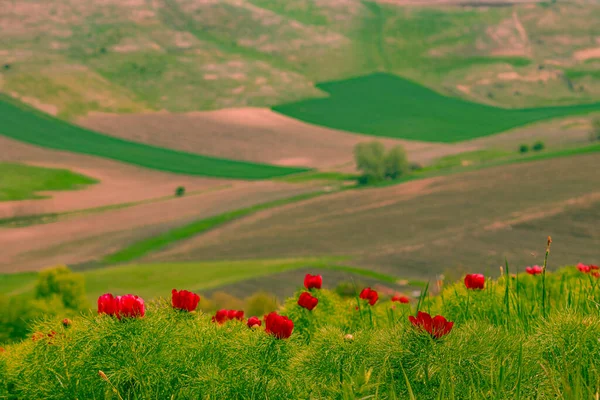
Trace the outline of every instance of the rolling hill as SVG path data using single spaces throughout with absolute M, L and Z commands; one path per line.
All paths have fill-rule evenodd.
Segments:
M 216 158 L 151 146 L 144 144 L 123 140 L 84 129 L 25 107 L 20 107 L 12 102 L 0 99 L 0 113 L 2 120 L 0 127 L 0 134 L 21 141 L 43 147 L 103 157 L 153 169 L 182 174 L 241 179 L 263 179 L 305 171 L 307 169 L 281 167 Z
M 439 93 L 497 106 L 525 108 L 600 102 L 600 46 L 597 22 L 600 18 L 600 3 L 586 0 L 513 3 L 504 1 L 470 2 L 448 1 L 278 0 L 159 0 L 151 1 L 32 0 L 25 2 L 4 1 L 0 10 L 0 57 L 0 91 L 67 120 L 96 111 L 126 113 L 167 110 L 177 112 L 251 106 L 269 107 L 327 95 L 314 83 L 340 80 L 382 72 L 403 76 Z

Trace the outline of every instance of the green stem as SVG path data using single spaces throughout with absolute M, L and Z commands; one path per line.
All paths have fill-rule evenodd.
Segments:
M 546 272 L 548 256 L 549 256 L 551 242 L 552 242 L 550 237 L 548 237 L 548 242 L 544 260 L 542 276 L 542 307 L 544 319 L 546 316 Z

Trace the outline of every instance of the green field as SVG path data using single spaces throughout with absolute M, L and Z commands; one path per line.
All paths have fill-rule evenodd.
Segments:
M 313 124 L 370 135 L 388 137 L 436 142 L 456 142 L 489 135 L 537 121 L 600 110 L 600 103 L 553 107 L 518 109 L 507 109 L 480 104 L 445 96 L 401 77 L 382 73 L 377 73 L 372 75 L 320 84 L 316 86 L 331 95 L 326 98 L 312 99 L 273 107 L 273 111 Z
M 305 258 L 203 262 L 134 264 L 115 266 L 84 271 L 86 290 L 89 301 L 93 304 L 98 297 L 107 292 L 125 293 L 134 292 L 148 299 L 164 296 L 173 288 L 185 288 L 195 291 L 204 291 L 256 278 L 264 278 L 270 275 L 306 268 L 313 270 L 334 270 L 393 284 L 399 278 L 365 269 L 339 265 L 345 258 L 339 257 L 327 257 L 325 258 Z M 38 273 L 20 273 L 18 274 L 0 274 L 0 292 L 9 296 L 32 292 L 38 277 Z
M 0 97 L 0 115 L 2 115 L 2 123 L 0 127 L 0 134 L 20 141 L 47 148 L 104 157 L 143 167 L 181 174 L 240 179 L 265 179 L 305 171 L 301 168 L 289 168 L 216 158 L 155 147 L 112 137 L 84 129 L 6 100 Z
M 38 199 L 46 197 L 36 194 L 36 192 L 43 191 L 71 190 L 75 190 L 87 185 L 98 183 L 94 179 L 65 170 L 61 169 L 53 169 L 10 163 L 0 163 L 0 201 L 20 200 L 29 199 Z

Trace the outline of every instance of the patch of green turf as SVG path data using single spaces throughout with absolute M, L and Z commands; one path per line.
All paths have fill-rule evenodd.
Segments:
M 309 172 L 291 175 L 279 178 L 277 180 L 286 182 L 291 183 L 303 183 L 315 181 L 334 181 L 338 182 L 358 180 L 358 176 L 354 174 L 350 174 L 337 172 L 329 172 L 311 171 Z
M 84 129 L 33 110 L 27 107 L 14 104 L 6 98 L 0 97 L 0 114 L 2 118 L 0 129 L 0 134 L 24 142 L 43 147 L 103 157 L 140 166 L 174 173 L 240 179 L 264 179 L 306 171 L 302 168 L 290 168 L 210 157 L 161 148 L 124 140 Z
M 25 272 L 27 273 L 9 274 L 0 274 L 0 294 L 5 295 L 16 295 L 33 289 L 34 284 L 37 279 L 38 275 L 36 272 Z
M 273 107 L 273 111 L 307 122 L 328 127 L 376 136 L 389 137 L 436 142 L 455 142 L 489 135 L 536 121 L 575 114 L 581 114 L 600 110 L 600 103 L 567 106 L 523 109 L 506 109 L 470 102 L 457 98 L 447 97 L 401 77 L 383 73 L 377 73 L 371 75 L 339 81 L 318 84 L 318 88 L 331 94 L 328 98 L 312 99 Z
M 36 192 L 43 191 L 76 190 L 86 185 L 94 184 L 98 182 L 97 180 L 62 169 L 52 169 L 12 163 L 0 163 L 0 201 L 20 200 L 29 199 L 38 199 L 48 197 L 37 195 Z
M 192 223 L 172 230 L 157 236 L 140 241 L 104 258 L 105 263 L 110 264 L 128 262 L 141 257 L 149 253 L 163 248 L 175 242 L 187 239 L 194 236 L 207 231 L 217 226 L 262 210 L 287 204 L 312 198 L 323 194 L 325 192 L 313 192 L 294 196 L 290 198 L 277 200 L 229 212 L 212 217 L 200 220 Z

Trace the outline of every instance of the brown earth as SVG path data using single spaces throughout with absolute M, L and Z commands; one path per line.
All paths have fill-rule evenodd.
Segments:
M 90 214 L 62 220 L 53 223 L 17 228 L 0 228 L 0 241 L 2 248 L 0 255 L 0 273 L 34 270 L 58 264 L 72 264 L 95 261 L 105 255 L 118 250 L 138 240 L 157 235 L 173 228 L 201 219 L 238 209 L 315 190 L 317 188 L 306 185 L 295 185 L 269 181 L 260 182 L 242 182 L 225 189 L 124 208 L 106 211 L 98 214 Z
M 597 172 L 600 154 L 585 155 L 504 166 L 437 178 L 428 182 L 413 182 L 385 188 L 342 192 L 266 212 L 234 223 L 179 244 L 149 257 L 147 261 L 205 260 L 337 255 L 350 256 L 357 265 L 402 276 L 423 277 L 453 269 L 463 269 L 497 274 L 506 256 L 512 269 L 542 263 L 547 235 L 554 238 L 550 267 L 581 262 L 598 263 L 597 245 L 600 241 L 600 231 L 597 224 L 600 217 L 600 176 Z
M 469 146 L 388 139 L 350 133 L 309 124 L 278 114 L 268 109 L 258 108 L 237 108 L 179 114 L 165 112 L 127 115 L 95 114 L 80 119 L 78 123 L 88 128 L 119 137 L 163 147 L 219 157 L 287 166 L 292 165 L 329 169 L 352 165 L 354 145 L 362 141 L 379 140 L 387 146 L 400 144 L 405 147 L 412 161 L 425 163 L 444 155 L 471 150 Z
M 148 169 L 141 168 L 126 164 L 97 157 L 45 149 L 16 141 L 0 135 L 0 162 L 16 162 L 47 167 L 67 169 L 101 181 L 100 183 L 89 186 L 82 190 L 47 193 L 52 197 L 47 199 L 0 202 L 0 218 L 7 218 L 25 215 L 70 211 L 130 202 L 134 202 L 173 195 L 177 186 L 185 186 L 188 192 L 213 189 L 237 183 L 233 181 L 170 174 Z

